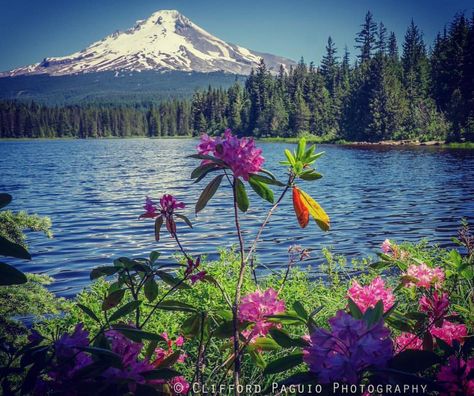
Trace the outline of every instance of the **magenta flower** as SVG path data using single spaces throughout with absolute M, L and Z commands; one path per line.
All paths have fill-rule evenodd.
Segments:
M 254 139 L 245 137 L 239 138 L 233 135 L 230 129 L 227 129 L 222 137 L 211 138 L 207 134 L 203 134 L 197 148 L 199 154 L 208 155 L 212 155 L 216 158 L 224 162 L 232 171 L 235 177 L 241 177 L 248 182 L 250 174 L 259 172 L 262 168 L 264 161 L 261 149 L 256 148 Z M 210 163 L 210 160 L 204 160 L 202 164 Z
M 275 326 L 275 323 L 270 322 L 266 319 L 268 315 L 274 315 L 285 311 L 285 305 L 284 301 L 278 299 L 277 293 L 274 289 L 270 288 L 265 291 L 257 291 L 242 298 L 239 308 L 238 317 L 239 321 L 244 322 L 244 321 L 253 322 L 254 324 L 253 329 L 244 331 L 243 334 L 246 338 L 252 339 L 258 336 L 264 336 L 268 333 L 269 329 Z
M 201 271 L 195 274 L 190 276 L 190 278 L 191 284 L 195 284 L 197 282 L 204 280 L 207 274 L 207 272 L 205 271 Z
M 448 364 L 442 367 L 437 375 L 437 379 L 440 383 L 443 389 L 439 396 L 448 396 L 459 395 L 474 396 L 474 358 L 470 358 L 467 362 L 460 358 L 451 355 L 448 360 Z
M 442 319 L 448 312 L 449 304 L 448 293 L 439 293 L 436 290 L 433 294 L 432 298 L 430 298 L 425 295 L 421 296 L 419 303 L 420 311 L 427 313 L 430 318 L 436 320 Z
M 380 277 L 376 277 L 368 286 L 362 286 L 355 280 L 347 293 L 347 297 L 352 299 L 363 313 L 369 308 L 373 308 L 378 301 L 382 300 L 384 307 L 384 312 L 388 311 L 395 303 L 395 298 L 391 289 L 385 287 L 385 283 Z
M 444 271 L 438 267 L 433 268 L 429 267 L 424 263 L 417 265 L 410 265 L 407 270 L 406 274 L 410 277 L 415 279 L 415 281 L 411 281 L 406 284 L 410 287 L 414 286 L 422 288 L 430 288 L 432 285 L 436 288 L 442 287 L 441 286 L 444 281 L 445 277 Z
M 156 357 L 153 363 L 154 366 L 157 367 L 161 365 L 165 359 L 171 355 L 175 352 L 173 345 L 179 348 L 183 346 L 184 342 L 184 338 L 182 336 L 178 336 L 174 341 L 170 338 L 166 332 L 160 334 L 167 342 L 168 349 L 164 349 L 160 347 L 155 349 L 155 353 Z M 186 358 L 186 353 L 181 353 L 177 361 L 179 363 L 183 363 Z
M 176 376 L 178 377 L 173 377 L 169 382 L 169 384 L 174 393 L 179 395 L 184 394 L 182 395 L 188 394 L 188 393 L 190 389 L 190 385 L 188 381 L 182 376 Z
M 383 243 L 381 245 L 381 250 L 384 254 L 388 254 L 391 253 L 392 249 L 392 247 L 391 242 L 387 239 L 385 239 Z
M 185 208 L 185 204 L 181 202 L 177 201 L 177 199 L 173 196 L 169 194 L 164 194 L 160 200 L 161 212 L 162 214 L 166 216 L 167 215 L 171 216 L 177 208 L 178 209 L 183 209 Z
M 398 353 L 402 351 L 407 349 L 418 350 L 423 350 L 423 341 L 418 337 L 414 334 L 406 332 L 400 334 L 400 336 L 396 337 L 395 342 L 395 351 Z
M 145 213 L 139 216 L 141 217 L 138 218 L 153 218 L 157 217 L 160 213 L 157 213 L 158 209 L 156 205 L 151 198 L 147 196 L 146 198 L 145 205 L 142 207 L 145 209 Z
M 430 330 L 431 335 L 440 339 L 446 343 L 451 346 L 453 345 L 453 341 L 457 341 L 461 343 L 465 340 L 464 339 L 468 334 L 466 326 L 463 324 L 457 324 L 444 320 L 442 323 L 441 327 L 434 326 Z
M 353 384 L 357 384 L 363 373 L 372 366 L 383 367 L 393 355 L 393 346 L 389 331 L 381 321 L 369 328 L 365 321 L 356 319 L 342 310 L 329 320 L 331 331 L 321 328 L 316 329 L 311 335 L 311 346 L 305 349 L 304 358 L 310 369 L 317 376 L 317 380 L 322 383 L 329 383 L 337 381 Z

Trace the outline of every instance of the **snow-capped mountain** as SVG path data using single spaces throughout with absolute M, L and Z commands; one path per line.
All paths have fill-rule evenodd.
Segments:
M 154 13 L 146 20 L 138 21 L 134 27 L 124 32 L 116 32 L 80 51 L 68 56 L 45 58 L 42 62 L 3 73 L 3 77 L 9 76 L 47 74 L 54 76 L 107 71 L 120 71 L 135 72 L 147 70 L 170 71 L 207 72 L 222 71 L 235 74 L 248 74 L 263 58 L 268 68 L 276 73 L 281 64 L 286 68 L 295 64 L 292 60 L 268 54 L 256 52 L 224 41 L 212 35 L 175 10 L 162 10 Z

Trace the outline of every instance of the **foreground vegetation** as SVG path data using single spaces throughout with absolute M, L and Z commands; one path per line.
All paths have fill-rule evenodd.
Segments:
M 195 212 L 203 211 L 218 189 L 230 192 L 237 246 L 230 250 L 222 249 L 219 260 L 212 262 L 192 253 L 195 247 L 182 245 L 179 236 L 181 227 L 193 227 L 184 213 L 185 204 L 167 193 L 157 201 L 147 197 L 141 219 L 153 219 L 156 242 L 165 231 L 174 239 L 178 253 L 173 260 L 162 258 L 157 250 L 142 258 L 119 257 L 110 265 L 94 268 L 89 275 L 94 284 L 71 301 L 55 300 L 46 290 L 10 265 L 0 263 L 1 278 L 0 308 L 5 319 L 0 346 L 0 383 L 4 394 L 81 395 L 244 394 L 304 394 L 313 390 L 326 395 L 341 395 L 340 385 L 355 387 L 352 394 L 391 393 L 388 389 L 405 389 L 405 393 L 416 393 L 448 395 L 472 395 L 474 391 L 474 295 L 474 237 L 465 222 L 455 240 L 460 249 L 445 250 L 422 243 L 413 246 L 384 240 L 377 260 L 347 261 L 324 250 L 325 260 L 314 278 L 303 266 L 310 253 L 303 247 L 294 244 L 288 251 L 288 262 L 282 271 L 274 272 L 258 261 L 257 252 L 260 237 L 280 203 L 291 192 L 296 221 L 304 229 L 312 218 L 321 230 L 330 231 L 330 219 L 322 207 L 301 188 L 306 182 L 314 182 L 322 177 L 313 167 L 320 155 L 302 139 L 293 152 L 285 150 L 285 158 L 281 163 L 287 170 L 288 180 L 280 181 L 263 168 L 264 159 L 252 140 L 234 137 L 229 130 L 215 139 L 204 134 L 193 158 L 202 161 L 191 174 L 196 183 L 213 176 L 196 201 Z M 246 212 L 250 204 L 246 190 L 248 186 L 271 206 L 253 241 L 246 241 L 240 223 L 240 212 Z M 19 239 L 13 240 L 5 227 L 0 233 L 0 254 L 20 258 L 31 258 Z M 37 319 L 27 338 L 12 335 L 17 313 L 23 313 L 28 304 Z M 269 276 L 257 277 L 258 268 L 269 270 Z M 0 204 L 8 204 L 10 197 L 3 193 Z

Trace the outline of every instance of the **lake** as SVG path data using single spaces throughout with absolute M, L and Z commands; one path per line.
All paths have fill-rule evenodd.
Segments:
M 194 152 L 197 140 L 172 140 L 128 139 L 124 140 L 70 140 L 0 141 L 0 190 L 12 194 L 15 200 L 8 208 L 48 216 L 52 219 L 54 238 L 49 239 L 37 233 L 27 234 L 33 261 L 7 260 L 23 270 L 49 274 L 55 278 L 52 290 L 63 296 L 71 296 L 89 284 L 89 271 L 96 266 L 109 264 L 119 256 L 145 256 L 153 249 L 162 252 L 163 259 L 169 259 L 176 247 L 165 232 L 159 244 L 154 241 L 153 221 L 139 219 L 146 194 L 156 198 L 165 193 L 173 194 L 187 205 L 185 212 L 195 225 L 192 231 L 183 224 L 180 228 L 181 239 L 193 254 L 206 253 L 213 258 L 219 248 L 238 243 L 232 227 L 232 214 L 229 188 L 221 189 L 198 216 L 194 216 L 194 204 L 207 179 L 194 185 L 188 177 L 198 162 L 185 156 Z M 307 263 L 315 268 L 322 262 L 321 248 L 332 246 L 333 252 L 357 258 L 376 253 L 385 237 L 398 241 L 416 241 L 424 237 L 443 246 L 453 246 L 451 239 L 455 235 L 462 217 L 474 221 L 474 150 L 459 150 L 434 147 L 356 147 L 320 145 L 317 150 L 327 152 L 316 165 L 325 178 L 315 182 L 304 182 L 299 185 L 321 203 L 331 218 L 332 231 L 324 234 L 313 222 L 304 230 L 299 228 L 292 210 L 291 195 L 287 196 L 264 233 L 259 250 L 260 261 L 277 270 L 286 266 L 288 246 L 296 243 L 313 250 Z M 245 236 L 252 237 L 270 205 L 262 201 L 251 191 L 250 196 L 250 209 L 242 218 Z M 281 143 L 259 143 L 263 148 L 267 168 L 283 178 L 285 170 L 277 163 L 284 158 L 283 149 L 293 145 Z

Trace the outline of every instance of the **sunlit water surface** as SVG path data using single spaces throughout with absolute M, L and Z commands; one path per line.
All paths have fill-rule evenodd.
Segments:
M 203 211 L 196 218 L 193 208 L 199 194 L 205 185 L 205 180 L 198 184 L 191 183 L 189 175 L 198 162 L 185 156 L 194 152 L 195 140 L 78 140 L 0 141 L 0 191 L 10 192 L 15 198 L 9 208 L 48 216 L 52 219 L 54 239 L 48 239 L 37 233 L 27 234 L 33 258 L 31 262 L 9 261 L 26 271 L 50 274 L 56 279 L 51 289 L 63 296 L 71 296 L 89 284 L 89 271 L 97 265 L 110 264 L 114 258 L 122 256 L 145 256 L 153 249 L 162 252 L 163 260 L 169 259 L 177 247 L 165 233 L 159 244 L 154 241 L 152 221 L 138 220 L 146 194 L 155 197 L 169 192 L 188 205 L 185 212 L 195 225 L 191 231 L 184 225 L 179 228 L 183 242 L 193 254 L 206 253 L 212 259 L 219 248 L 237 243 L 233 222 L 229 188 L 222 188 Z M 311 265 L 316 273 L 322 260 L 321 248 L 332 246 L 333 252 L 355 258 L 375 253 L 385 238 L 401 241 L 416 241 L 424 237 L 443 246 L 451 246 L 461 218 L 474 219 L 474 150 L 458 150 L 427 147 L 350 147 L 321 145 L 318 149 L 326 152 L 316 166 L 325 177 L 315 182 L 304 182 L 300 186 L 318 200 L 331 217 L 332 230 L 327 233 L 321 232 L 313 222 L 304 230 L 299 228 L 293 214 L 290 194 L 286 197 L 265 232 L 259 250 L 259 260 L 274 270 L 283 269 L 286 263 L 288 246 L 296 243 L 313 250 L 310 258 L 303 265 Z M 251 205 L 248 213 L 242 216 L 243 229 L 248 240 L 254 235 L 269 206 L 258 198 L 252 191 L 250 195 Z M 284 179 L 285 170 L 278 164 L 288 143 L 261 143 L 266 160 L 266 168 Z

